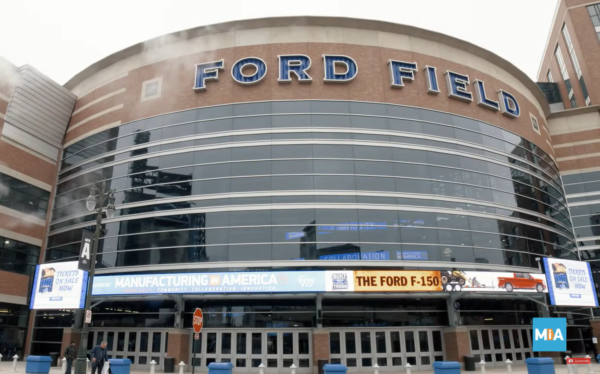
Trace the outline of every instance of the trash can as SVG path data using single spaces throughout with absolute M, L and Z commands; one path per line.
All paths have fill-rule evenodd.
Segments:
M 164 360 L 164 373 L 174 373 L 175 371 L 175 358 L 173 357 L 165 357 Z
M 323 366 L 324 374 L 346 374 L 347 372 L 347 368 L 345 365 L 339 364 L 327 364 Z
M 433 363 L 434 374 L 461 374 L 461 366 L 459 362 L 455 362 L 437 361 Z
M 324 365 L 328 364 L 328 360 L 326 359 L 318 359 L 318 374 L 324 374 Z
M 113 374 L 130 374 L 131 360 L 127 359 L 109 359 L 110 369 L 112 373 Z
M 208 373 L 211 374 L 232 374 L 233 363 L 229 362 L 213 362 L 208 365 Z
M 26 374 L 48 374 L 50 371 L 50 366 L 53 359 L 49 356 L 28 356 L 26 360 Z
M 547 357 L 542 357 L 538 358 L 527 358 L 525 361 L 527 368 L 528 374 L 555 374 L 554 359 Z
M 464 366 L 465 371 L 476 371 L 476 360 L 474 356 L 464 356 L 464 358 L 465 368 Z
M 59 352 L 50 352 L 49 355 L 50 356 L 52 361 L 51 360 L 51 365 L 52 367 L 56 367 L 58 366 Z

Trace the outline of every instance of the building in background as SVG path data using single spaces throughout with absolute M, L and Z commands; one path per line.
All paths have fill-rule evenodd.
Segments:
M 599 111 L 600 95 L 600 2 L 572 0 L 561 0 L 558 4 L 538 74 L 538 84 L 546 94 L 553 112 L 547 119 L 549 133 L 564 185 L 581 259 L 590 262 L 594 276 L 596 287 L 600 282 L 600 202 L 600 115 Z M 600 311 L 594 310 L 595 317 L 600 315 Z
M 241 373 L 264 363 L 268 370 L 282 373 L 294 362 L 300 373 L 316 372 L 319 359 L 345 363 L 354 371 L 370 372 L 375 363 L 388 372 L 408 363 L 423 371 L 440 359 L 462 361 L 464 355 L 478 355 L 492 365 L 510 360 L 520 363 L 532 355 L 531 320 L 546 315 L 569 318 L 568 349 L 575 354 L 594 354 L 592 307 L 599 305 L 592 281 L 588 301 L 565 301 L 563 291 L 579 296 L 575 279 L 563 280 L 565 273 L 593 259 L 593 248 L 578 248 L 561 176 L 581 175 L 584 164 L 571 162 L 555 143 L 586 124 L 596 113 L 593 78 L 586 78 L 587 60 L 579 55 L 578 74 L 572 70 L 571 50 L 578 52 L 578 30 L 558 34 L 572 47 L 551 54 L 554 70 L 537 84 L 508 61 L 469 43 L 436 32 L 383 22 L 323 17 L 289 17 L 234 22 L 192 29 L 132 46 L 90 66 L 61 87 L 49 82 L 43 87 L 23 86 L 23 95 L 32 98 L 27 107 L 14 92 L 10 97 L 2 138 L 46 168 L 50 207 L 40 226 L 41 263 L 77 261 L 83 230 L 93 228 L 94 215 L 87 211 L 85 201 L 93 181 L 105 179 L 116 192 L 117 214 L 103 222 L 94 292 L 92 327 L 88 347 L 107 339 L 111 357 L 129 357 L 136 369 L 145 370 L 153 359 L 162 369 L 166 355 L 191 364 L 193 340 L 191 317 L 197 306 L 204 310 L 204 328 L 196 349 L 201 372 L 213 361 L 231 361 Z M 64 351 L 64 345 L 79 338 L 77 317 L 65 310 L 37 310 L 30 316 L 26 351 L 37 355 Z M 541 273 L 543 261 L 553 273 L 547 280 Z M 27 66 L 20 74 L 42 76 Z

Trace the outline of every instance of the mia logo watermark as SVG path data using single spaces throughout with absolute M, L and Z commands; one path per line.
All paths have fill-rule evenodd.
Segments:
M 533 318 L 533 352 L 553 352 L 566 351 L 566 318 Z

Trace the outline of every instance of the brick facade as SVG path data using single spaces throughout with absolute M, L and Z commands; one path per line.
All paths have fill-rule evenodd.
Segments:
M 329 332 L 322 330 L 313 330 L 313 372 L 317 372 L 318 365 L 318 361 L 324 359 L 329 362 L 330 357 L 329 355 L 330 351 L 329 340 Z
M 471 353 L 468 331 L 466 327 L 449 327 L 444 329 L 444 344 L 446 361 L 456 361 L 463 364 L 464 356 L 470 355 Z
M 191 350 L 190 343 L 190 338 L 191 330 L 170 330 L 168 334 L 167 357 L 174 357 L 175 359 L 176 372 L 178 372 L 178 365 L 182 360 L 186 365 L 186 369 L 191 365 L 190 354 Z

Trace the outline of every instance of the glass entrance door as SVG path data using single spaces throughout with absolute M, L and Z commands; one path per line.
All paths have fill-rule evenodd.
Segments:
M 287 371 L 292 364 L 296 365 L 298 373 L 312 373 L 312 340 L 311 331 L 281 330 L 270 330 L 264 331 L 227 329 L 229 330 L 218 330 L 204 329 L 200 335 L 200 340 L 194 348 L 198 354 L 195 363 L 198 370 L 205 371 L 211 362 L 232 362 L 235 373 L 254 372 L 263 363 L 267 373 L 277 373 Z
M 88 341 L 88 349 L 92 349 L 94 345 L 98 345 L 103 341 L 107 341 L 107 349 L 109 358 L 127 358 L 131 360 L 133 370 L 150 370 L 150 363 L 153 359 L 157 364 L 155 369 L 158 371 L 163 369 L 163 361 L 167 351 L 167 346 L 168 332 L 159 330 L 144 330 L 112 329 L 107 329 L 99 330 L 91 329 Z
M 406 329 L 383 328 L 379 329 L 341 330 L 330 331 L 330 357 L 331 363 L 339 363 L 344 364 L 348 367 L 348 371 L 357 372 L 372 372 L 372 367 L 375 363 L 380 367 L 379 371 L 394 371 L 403 370 L 407 363 L 417 370 L 431 370 L 433 362 L 444 360 L 444 353 L 442 336 L 442 330 L 434 328 Z
M 471 351 L 473 355 L 478 355 L 480 360 L 482 358 L 492 366 L 497 364 L 504 367 L 504 362 L 508 359 L 517 364 L 524 364 L 524 360 L 535 355 L 532 351 L 532 328 L 520 326 L 500 326 L 496 327 L 470 327 L 469 332 Z

